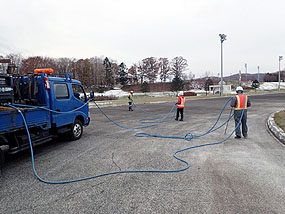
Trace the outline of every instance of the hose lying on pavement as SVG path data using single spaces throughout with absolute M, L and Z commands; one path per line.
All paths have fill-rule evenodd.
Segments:
M 198 135 L 194 135 L 190 132 L 183 136 L 182 137 L 178 136 L 170 136 L 156 135 L 144 133 L 138 133 L 134 135 L 137 137 L 154 137 L 161 138 L 178 139 L 182 139 L 190 141 L 191 140 L 195 138 L 198 138 L 206 135 L 219 129 L 226 124 L 232 119 L 233 115 L 230 114 L 230 115 L 227 121 L 226 120 L 223 124 L 216 128 L 215 127 L 220 119 L 220 118 L 224 111 L 227 105 L 232 99 L 231 97 L 224 105 L 216 121 L 212 127 L 206 132 L 202 134 Z
M 187 170 L 190 166 L 190 165 L 187 161 L 180 158 L 176 155 L 179 153 L 193 149 L 201 147 L 210 146 L 221 144 L 230 138 L 235 131 L 235 130 L 240 124 L 244 113 L 244 109 L 243 108 L 242 113 L 240 119 L 236 128 L 232 131 L 230 135 L 223 140 L 217 142 L 209 143 L 193 146 L 178 150 L 173 153 L 173 157 L 179 161 L 180 161 L 185 164 L 186 164 L 186 166 L 178 169 L 172 170 L 129 170 L 113 171 L 97 175 L 80 178 L 68 180 L 56 181 L 52 181 L 46 180 L 42 178 L 38 175 L 36 170 L 35 168 L 35 164 L 33 148 L 31 138 L 26 120 L 21 110 L 15 106 L 11 105 L 7 105 L 17 110 L 20 114 L 23 120 L 27 133 L 29 141 L 30 149 L 31 153 L 32 165 L 33 172 L 37 179 L 42 182 L 49 184 L 65 184 L 83 181 L 97 178 L 105 176 L 118 174 L 135 173 L 174 173 L 183 171 Z M 216 122 L 209 131 L 208 131 L 202 135 L 200 135 L 200 137 L 217 129 L 221 127 L 219 127 L 215 129 L 214 128 L 217 122 Z M 221 113 L 218 118 L 218 121 L 221 115 Z M 190 133 L 186 134 L 190 136 Z M 199 136 L 194 136 L 196 138 Z M 223 111 L 225 107 L 224 107 L 222 111 Z M 194 137 L 190 138 L 193 139 Z
M 106 114 L 99 106 L 94 100 L 94 102 L 95 104 L 102 114 L 111 122 L 115 125 L 121 128 L 134 130 L 137 129 L 141 129 L 155 126 L 163 122 L 167 122 L 171 120 L 174 116 L 174 114 L 170 120 L 166 120 L 173 111 L 175 106 L 176 106 L 176 103 L 174 104 L 168 114 L 165 115 L 167 116 L 161 117 L 163 116 L 161 114 L 159 117 L 151 118 L 147 119 L 149 120 L 153 119 L 152 120 L 161 118 L 162 117 L 162 119 L 158 120 L 160 121 L 155 121 L 150 125 L 141 126 L 137 127 L 127 127 L 119 124 L 114 121 L 109 117 Z M 148 118 L 144 118 L 145 120 Z

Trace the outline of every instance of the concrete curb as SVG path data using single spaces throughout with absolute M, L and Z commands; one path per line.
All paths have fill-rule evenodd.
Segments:
M 272 113 L 269 117 L 267 121 L 267 125 L 272 134 L 282 143 L 285 145 L 285 134 L 283 130 L 279 127 L 276 124 L 274 120 L 274 115 L 278 112 L 273 112 L 275 113 Z

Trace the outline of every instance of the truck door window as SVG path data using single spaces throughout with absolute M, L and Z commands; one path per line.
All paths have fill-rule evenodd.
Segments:
M 67 84 L 61 83 L 54 83 L 54 87 L 56 98 L 57 99 L 68 99 L 69 97 L 68 88 Z
M 84 90 L 82 86 L 81 85 L 73 84 L 72 85 L 72 86 L 74 97 L 82 101 L 82 102 L 86 102 L 87 100 L 87 98 Z

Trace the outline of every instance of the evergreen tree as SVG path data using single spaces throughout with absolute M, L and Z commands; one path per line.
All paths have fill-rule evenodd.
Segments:
M 174 91 L 180 91 L 184 89 L 184 83 L 182 79 L 178 76 L 175 76 L 171 83 L 171 90 Z
M 112 65 L 108 58 L 106 57 L 104 61 L 105 69 L 106 80 L 106 84 L 109 88 L 113 88 L 114 84 L 114 77 L 112 69 Z
M 259 88 L 260 84 L 258 80 L 255 80 L 252 82 L 252 86 L 255 90 L 256 92 L 256 88 Z
M 145 80 L 141 86 L 141 90 L 143 93 L 151 91 L 150 90 L 149 85 Z
M 126 71 L 126 65 L 122 62 L 119 66 L 119 83 L 123 85 L 125 85 L 127 83 L 128 79 L 128 73 Z
M 207 93 L 209 90 L 209 86 L 212 85 L 213 85 L 213 83 L 212 79 L 208 78 L 205 82 L 204 89 L 206 91 L 206 95 L 207 97 Z

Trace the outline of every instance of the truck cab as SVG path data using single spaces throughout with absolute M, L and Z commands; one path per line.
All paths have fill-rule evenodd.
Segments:
M 64 78 L 54 77 L 48 77 L 50 88 L 48 92 L 50 109 L 56 112 L 51 114 L 51 124 L 53 128 L 58 129 L 65 130 L 61 128 L 65 128 L 71 124 L 77 123 L 74 125 L 78 128 L 82 126 L 87 126 L 90 121 L 89 112 L 89 108 L 86 104 L 88 100 L 84 88 L 80 82 L 72 79 L 68 75 Z M 74 139 L 82 137 L 76 135 L 72 138 Z M 78 125 L 79 122 L 82 125 Z
M 7 76 L 7 79 L 13 78 L 10 82 L 2 80 L 3 84 L 9 83 L 9 87 L 4 87 L 12 90 L 9 94 L 12 99 L 7 99 L 7 90 L 5 90 L 5 96 L 0 93 L 0 162 L 2 156 L 2 150 L 3 146 L 8 147 L 7 153 L 14 154 L 29 148 L 29 141 L 27 136 L 27 132 L 23 119 L 26 122 L 30 133 L 33 145 L 44 143 L 49 141 L 60 134 L 64 134 L 69 136 L 71 140 L 78 140 L 83 135 L 83 127 L 89 125 L 90 121 L 89 112 L 88 99 L 83 86 L 80 81 L 73 79 L 71 74 L 54 74 L 53 69 L 35 69 L 33 74 L 21 76 L 19 75 Z M 19 110 L 24 115 L 24 119 L 19 112 Z

